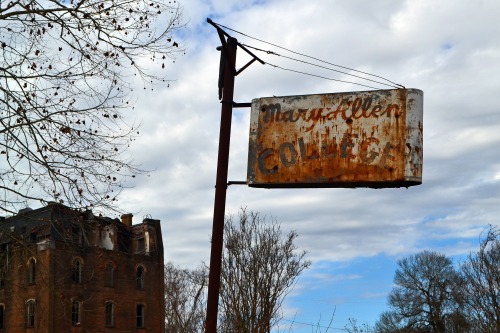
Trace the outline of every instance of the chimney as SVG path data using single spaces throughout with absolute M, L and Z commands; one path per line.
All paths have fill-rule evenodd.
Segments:
M 133 214 L 129 213 L 128 214 L 124 214 L 121 216 L 121 220 L 123 224 L 130 227 L 132 226 L 132 222 Z

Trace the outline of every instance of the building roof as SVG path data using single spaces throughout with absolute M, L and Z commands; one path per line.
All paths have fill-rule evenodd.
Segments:
M 29 237 L 34 231 L 40 235 L 56 237 L 58 236 L 52 233 L 55 231 L 51 227 L 55 222 L 65 224 L 72 221 L 76 221 L 82 214 L 61 204 L 55 203 L 50 203 L 49 205 L 36 209 L 27 208 L 20 210 L 18 214 L 14 216 L 5 218 L 0 220 L 0 241 L 4 238 L 6 233 L 14 233 L 18 236 L 25 238 Z
M 26 208 L 19 211 L 17 215 L 0 219 L 0 243 L 12 237 L 7 237 L 7 233 L 15 233 L 17 237 L 28 239 L 34 232 L 39 237 L 49 237 L 53 240 L 59 240 L 63 239 L 62 228 L 71 225 L 79 224 L 86 222 L 95 221 L 104 224 L 116 224 L 120 230 L 124 227 L 119 219 L 113 219 L 106 217 L 102 217 L 94 216 L 90 210 L 84 211 L 78 211 L 59 203 L 52 202 L 46 206 L 36 209 Z
M 114 244 L 113 249 L 123 252 L 131 252 L 132 239 L 145 237 L 145 233 L 152 227 L 155 235 L 155 247 L 162 250 L 163 246 L 161 236 L 160 221 L 149 218 L 144 219 L 141 224 L 132 225 L 132 214 L 122 215 L 122 221 L 118 219 L 93 215 L 92 211 L 79 211 L 58 203 L 50 203 L 46 206 L 36 209 L 27 208 L 20 210 L 18 214 L 11 217 L 0 219 L 0 245 L 13 242 L 26 241 L 33 244 L 47 240 L 56 241 L 70 241 L 80 245 L 103 246 L 99 237 L 107 237 L 101 233 L 103 229 L 109 235 L 113 234 Z

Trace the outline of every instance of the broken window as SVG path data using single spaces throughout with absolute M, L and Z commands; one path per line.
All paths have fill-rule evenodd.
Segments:
M 116 231 L 114 227 L 113 227 L 109 225 L 105 226 L 100 226 L 99 233 L 99 247 L 102 248 L 109 250 L 115 250 L 116 235 Z
M 137 318 L 136 322 L 136 326 L 139 328 L 143 328 L 145 326 L 144 319 L 144 305 L 142 304 L 137 304 L 136 312 L 137 314 L 136 318 Z
M 145 253 L 145 240 L 144 238 L 141 238 L 137 239 L 137 249 L 136 253 L 142 254 L 140 253 Z
M 26 327 L 34 327 L 35 325 L 35 302 L 33 299 L 26 301 Z
M 72 238 L 73 243 L 81 246 L 82 244 L 83 246 L 83 235 L 81 227 L 73 225 L 71 228 L 72 232 Z
M 0 290 L 4 288 L 5 286 L 5 279 L 8 267 L 9 259 L 8 247 L 7 244 L 3 243 L 4 244 L 0 244 Z
M 81 303 L 78 301 L 73 301 L 72 304 L 71 311 L 71 315 L 72 325 L 79 325 L 81 321 Z
M 36 279 L 36 262 L 34 258 L 30 258 L 28 262 L 28 284 L 34 284 Z
M 82 281 L 82 265 L 83 267 L 81 260 L 78 258 L 77 258 L 73 260 L 72 267 L 72 282 L 80 284 Z
M 0 304 L 0 330 L 4 329 L 4 320 L 5 306 L 2 304 Z
M 37 232 L 31 232 L 30 235 L 30 242 L 32 243 L 36 243 L 37 241 Z
M 105 285 L 108 287 L 113 287 L 114 285 L 114 272 L 115 268 L 113 263 L 112 262 L 108 262 L 106 265 L 106 270 L 105 275 L 106 273 L 105 280 Z
M 106 319 L 105 317 L 106 326 L 109 327 L 114 326 L 114 303 L 111 301 L 107 301 L 105 305 L 105 313 Z
M 0 290 L 4 289 L 5 285 L 6 268 L 6 264 L 4 262 L 3 264 L 0 258 Z
M 144 287 L 144 280 L 145 272 L 144 267 L 139 265 L 136 270 L 136 285 L 137 289 L 143 289 Z

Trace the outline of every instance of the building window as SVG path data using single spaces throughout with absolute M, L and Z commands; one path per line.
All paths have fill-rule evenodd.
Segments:
M 2 304 L 0 304 L 0 330 L 4 329 L 4 322 L 5 306 Z
M 137 249 L 136 253 L 143 254 L 141 253 L 145 253 L 145 240 L 144 238 L 140 238 L 138 239 L 137 240 Z
M 73 301 L 72 304 L 71 311 L 71 315 L 72 325 L 79 325 L 81 321 L 81 303 L 78 301 Z
M 136 315 L 137 313 L 136 319 L 137 317 L 136 324 L 139 329 L 140 328 L 144 328 L 145 324 L 144 319 L 144 305 L 142 304 L 138 304 L 136 310 Z
M 35 325 L 35 301 L 33 300 L 28 300 L 26 303 L 26 327 L 34 327 Z
M 36 243 L 37 241 L 37 232 L 31 232 L 30 235 L 30 242 L 32 243 Z
M 106 318 L 105 317 L 106 326 L 108 327 L 110 327 L 114 326 L 114 303 L 111 301 L 107 301 L 105 307 L 105 312 Z
M 106 265 L 105 280 L 106 286 L 109 287 L 113 287 L 114 285 L 114 272 L 115 268 L 113 263 L 112 262 L 108 262 Z
M 72 267 L 72 279 L 73 283 L 78 283 L 79 285 L 82 281 L 82 266 L 83 268 L 82 261 L 79 259 L 77 258 L 73 260 Z
M 4 289 L 6 281 L 6 275 L 8 268 L 9 258 L 10 256 L 8 244 L 4 243 L 1 243 L 3 244 L 0 244 L 0 290 Z
M 83 245 L 83 234 L 81 228 L 78 226 L 72 226 L 72 232 L 73 242 L 78 245 Z
M 28 284 L 34 284 L 36 279 L 36 262 L 34 258 L 30 258 L 28 262 Z
M 136 270 L 136 288 L 139 289 L 143 289 L 144 287 L 144 283 L 145 271 L 143 266 L 138 266 Z

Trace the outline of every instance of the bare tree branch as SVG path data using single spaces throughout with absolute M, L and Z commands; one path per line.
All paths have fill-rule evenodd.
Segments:
M 449 258 L 442 254 L 428 251 L 424 251 L 399 260 L 394 280 L 395 286 L 389 295 L 388 302 L 391 310 L 383 314 L 376 326 L 377 332 L 418 332 L 425 331 L 439 333 L 448 332 L 447 326 L 451 317 L 462 313 L 460 298 L 455 292 L 461 282 L 458 274 Z
M 172 333 L 195 333 L 202 332 L 205 320 L 206 288 L 208 284 L 208 271 L 204 265 L 195 270 L 182 269 L 173 265 L 172 263 L 166 263 L 165 268 L 165 331 Z
M 228 217 L 225 224 L 225 247 L 221 280 L 222 286 L 220 296 L 222 309 L 221 314 L 221 331 L 228 332 L 268 333 L 280 318 L 280 311 L 284 298 L 292 289 L 296 279 L 311 263 L 305 259 L 306 251 L 298 251 L 294 241 L 298 235 L 294 230 L 284 235 L 277 220 L 266 221 L 260 214 L 242 209 L 239 214 L 239 219 L 236 224 L 232 216 Z
M 109 209 L 115 207 L 116 198 L 128 178 L 145 172 L 126 157 L 125 152 L 138 133 L 138 125 L 128 124 L 123 112 L 133 110 L 133 88 L 139 78 L 144 85 L 167 81 L 165 74 L 161 74 L 166 62 L 183 52 L 173 35 L 182 25 L 182 11 L 176 1 L 114 0 L 19 0 L 0 4 L 0 211 L 14 213 L 29 200 L 62 202 L 75 207 L 99 206 Z
M 483 332 L 487 333 L 500 331 L 500 243 L 499 232 L 497 228 L 491 227 L 487 231 L 485 236 L 480 242 L 480 247 L 478 252 L 470 254 L 467 261 L 461 265 L 461 271 L 464 282 L 461 287 L 460 291 L 465 301 L 465 306 L 472 325 L 478 329 L 478 332 Z

